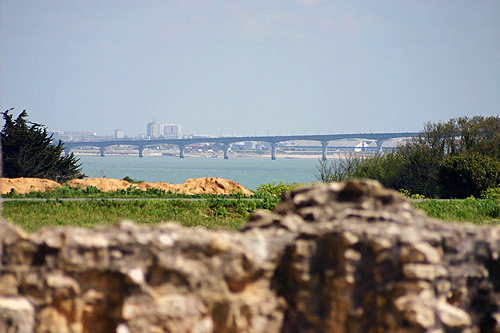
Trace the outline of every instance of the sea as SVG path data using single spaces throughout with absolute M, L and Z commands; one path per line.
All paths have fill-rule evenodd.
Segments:
M 234 181 L 251 190 L 255 190 L 261 184 L 282 181 L 286 183 L 296 182 L 301 183 L 307 183 L 316 181 L 317 167 L 319 163 L 318 158 L 287 158 L 272 160 L 268 157 L 236 158 L 229 159 L 205 157 L 188 157 L 182 158 L 171 156 L 146 156 L 142 158 L 135 156 L 91 156 L 82 155 L 77 157 L 86 176 L 122 179 L 127 176 L 135 180 L 150 182 L 158 182 L 162 181 L 175 184 L 181 183 L 190 178 L 211 177 L 218 177 Z

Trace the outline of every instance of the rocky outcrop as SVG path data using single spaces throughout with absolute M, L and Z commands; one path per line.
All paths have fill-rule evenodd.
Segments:
M 184 228 L 172 223 L 148 227 L 128 222 L 88 230 L 71 228 L 45 229 L 33 234 L 27 234 L 8 222 L 0 222 L 0 332 L 291 332 L 405 332 L 432 331 L 471 332 L 500 330 L 500 227 L 478 227 L 434 221 L 414 209 L 405 198 L 370 181 L 353 181 L 345 184 L 322 185 L 290 192 L 273 212 L 257 212 L 240 232 L 210 231 L 199 228 Z

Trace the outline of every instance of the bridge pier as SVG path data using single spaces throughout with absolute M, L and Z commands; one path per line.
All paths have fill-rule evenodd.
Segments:
M 323 147 L 323 159 L 326 159 L 328 154 L 328 148 L 324 147 L 326 141 L 331 142 L 337 140 L 351 139 L 364 140 L 376 140 L 377 152 L 382 154 L 383 150 L 382 145 L 386 141 L 396 138 L 405 138 L 418 137 L 419 133 L 414 132 L 408 133 L 368 133 L 346 134 L 314 135 L 304 135 L 254 136 L 231 137 L 203 138 L 194 138 L 146 140 L 115 140 L 87 142 L 65 142 L 65 148 L 64 152 L 67 156 L 71 155 L 71 149 L 74 153 L 76 147 L 86 147 L 90 146 L 100 148 L 100 156 L 105 156 L 106 147 L 121 145 L 135 146 L 133 147 L 171 144 L 179 146 L 180 154 L 180 158 L 184 158 L 184 151 L 186 147 L 191 144 L 197 144 L 205 142 L 209 142 L 217 144 L 231 145 L 232 143 L 248 141 L 254 141 L 269 142 L 271 145 L 271 159 L 276 160 L 276 155 L 277 143 L 282 142 L 300 140 L 311 140 L 321 142 Z M 225 159 L 228 159 L 228 154 L 224 153 Z
M 271 142 L 271 158 L 272 160 L 276 160 L 276 153 L 277 143 L 273 142 Z
M 377 140 L 376 142 L 377 148 L 377 152 L 378 154 L 382 153 L 382 145 L 383 147 L 384 140 Z
M 223 147 L 224 155 L 224 159 L 229 159 L 228 155 L 228 151 L 231 145 L 232 144 L 224 144 Z
M 185 145 L 180 144 L 179 147 L 179 156 L 180 158 L 184 158 L 184 155 Z
M 322 147 L 322 161 L 327 161 L 327 148 L 329 141 L 321 141 Z
M 143 154 L 144 148 L 143 146 L 140 146 L 138 147 L 139 151 L 139 158 L 143 158 Z

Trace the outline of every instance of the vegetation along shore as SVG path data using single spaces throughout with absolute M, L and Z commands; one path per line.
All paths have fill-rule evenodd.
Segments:
M 78 159 L 72 154 L 63 157 L 64 144 L 54 145 L 44 126 L 28 122 L 25 110 L 15 120 L 9 110 L 3 113 L 5 123 L 2 133 L 3 172 L 2 193 L 6 198 L 52 198 L 57 200 L 37 201 L 33 202 L 21 201 L 4 202 L 2 215 L 30 231 L 51 225 L 76 225 L 90 227 L 99 224 L 115 223 L 126 218 L 141 223 L 155 223 L 172 220 L 188 226 L 200 225 L 209 228 L 236 229 L 242 225 L 251 213 L 258 209 L 272 209 L 280 200 L 283 193 L 304 184 L 278 182 L 262 184 L 253 192 L 230 180 L 212 177 L 186 180 L 183 184 L 149 183 L 133 180 L 126 176 L 123 180 L 88 178 L 83 174 Z M 394 189 L 413 199 L 430 199 L 413 202 L 416 207 L 424 210 L 429 216 L 446 220 L 484 224 L 497 224 L 500 220 L 500 117 L 465 117 L 451 120 L 445 123 L 428 123 L 419 135 L 393 151 L 376 155 L 363 155 L 353 154 L 336 161 L 318 161 L 316 179 L 321 182 L 344 181 L 353 178 L 369 178 L 378 180 L 386 187 Z M 84 198 L 101 200 L 63 201 L 59 198 Z M 131 201 L 119 201 L 105 200 L 112 198 L 135 198 Z M 205 200 L 179 200 L 182 198 L 196 198 Z M 167 201 L 153 200 L 166 198 L 175 199 Z
M 279 182 L 260 185 L 255 193 L 245 197 L 240 191 L 225 195 L 217 194 L 184 194 L 155 189 L 142 190 L 135 188 L 133 183 L 126 189 L 118 189 L 104 192 L 94 186 L 82 187 L 61 186 L 45 191 L 34 191 L 18 194 L 12 191 L 3 197 L 14 199 L 33 198 L 46 199 L 39 201 L 8 201 L 3 203 L 3 216 L 31 233 L 44 227 L 70 225 L 84 227 L 92 227 L 102 224 L 113 224 L 123 220 L 131 220 L 143 224 L 154 224 L 167 221 L 175 221 L 185 226 L 200 226 L 211 229 L 237 230 L 244 224 L 252 213 L 259 209 L 272 210 L 279 202 L 284 192 L 297 188 L 303 184 Z M 413 205 L 431 217 L 451 221 L 490 225 L 500 223 L 500 194 L 490 191 L 480 198 L 445 200 L 430 199 L 414 201 Z M 62 198 L 83 198 L 88 199 L 83 201 L 63 201 Z M 131 199 L 126 201 L 112 199 Z

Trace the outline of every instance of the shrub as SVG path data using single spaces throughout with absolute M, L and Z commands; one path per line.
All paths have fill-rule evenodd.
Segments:
M 130 183 L 135 184 L 141 183 L 144 181 L 140 180 L 132 179 L 131 177 L 127 176 L 122 179 Z
M 342 158 L 333 160 L 325 161 L 321 159 L 318 160 L 319 164 L 317 167 L 317 173 L 315 176 L 317 180 L 323 183 L 338 182 L 353 178 L 360 178 L 359 174 L 360 168 L 368 157 L 366 155 L 353 152 L 344 155 Z
M 400 189 L 399 192 L 406 197 L 412 199 L 425 199 L 425 196 L 420 194 L 411 194 L 411 192 L 405 189 Z
M 493 199 L 500 200 L 500 187 L 491 187 L 481 193 L 481 198 L 488 199 Z
M 439 164 L 439 184 L 441 188 L 442 196 L 448 198 L 466 198 L 470 196 L 480 197 L 482 192 L 487 190 L 500 184 L 500 161 L 492 158 L 477 154 L 468 155 L 452 156 L 447 158 Z
M 103 192 L 96 187 L 92 186 L 87 186 L 86 188 L 82 190 L 83 193 L 89 195 L 101 193 Z
M 487 188 L 498 184 L 497 165 L 500 159 L 500 117 L 485 117 L 477 116 L 472 118 L 464 117 L 450 120 L 445 123 L 428 123 L 420 133 L 418 137 L 412 138 L 404 145 L 398 147 L 393 151 L 367 158 L 348 158 L 337 163 L 322 161 L 317 168 L 319 172 L 316 177 L 319 181 L 326 182 L 344 180 L 350 178 L 368 178 L 378 180 L 385 186 L 396 190 L 402 188 L 406 189 L 412 193 L 418 193 L 426 197 L 435 198 L 442 196 L 447 197 L 465 198 L 471 195 L 477 197 Z M 478 165 L 472 166 L 474 158 Z M 468 159 L 462 156 L 476 156 Z
M 334 166 L 333 162 L 331 161 L 324 160 L 320 159 L 318 159 L 318 163 L 320 163 L 315 167 L 317 168 L 317 172 L 315 176 L 317 180 L 323 183 L 329 183 L 333 181 L 335 181 Z
M 256 190 L 255 195 L 258 197 L 264 198 L 269 196 L 274 197 L 281 199 L 284 193 L 292 190 L 305 184 L 301 183 L 295 183 L 297 182 L 289 183 L 285 183 L 282 181 L 278 182 L 273 182 L 259 185 Z

